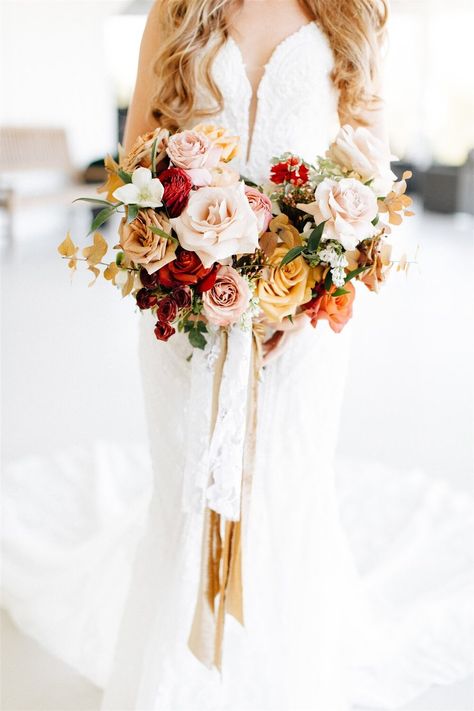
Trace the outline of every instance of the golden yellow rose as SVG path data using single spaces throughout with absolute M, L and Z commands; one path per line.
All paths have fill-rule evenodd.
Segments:
M 202 123 L 195 126 L 192 130 L 202 133 L 208 137 L 214 145 L 219 147 L 222 151 L 221 160 L 224 162 L 229 162 L 238 155 L 240 139 L 238 136 L 231 136 L 227 129 L 211 124 Z
M 315 284 L 314 270 L 310 268 L 303 258 L 299 256 L 282 267 L 278 266 L 290 248 L 286 245 L 280 245 L 275 248 L 270 259 L 271 266 L 267 268 L 257 286 L 257 294 L 259 298 L 259 305 L 269 320 L 273 322 L 281 322 L 284 317 L 295 314 L 298 307 L 311 299 L 311 291 Z
M 151 209 L 146 209 L 139 212 L 137 217 L 131 222 L 127 223 L 126 218 L 122 219 L 119 229 L 120 244 L 127 258 L 136 264 L 142 265 L 151 274 L 175 259 L 176 241 L 169 240 L 153 231 L 153 227 L 157 228 L 170 235 L 171 227 L 167 218 Z

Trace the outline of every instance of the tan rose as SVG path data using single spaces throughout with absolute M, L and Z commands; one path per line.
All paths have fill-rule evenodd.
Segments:
M 384 243 L 378 238 L 373 240 L 363 242 L 356 250 L 346 253 L 346 257 L 349 261 L 349 268 L 369 267 L 366 270 L 358 275 L 357 279 L 365 284 L 370 291 L 378 292 L 380 287 L 386 279 L 391 266 L 391 245 Z
M 257 286 L 257 295 L 259 299 L 259 305 L 270 321 L 281 322 L 284 317 L 295 314 L 298 307 L 310 300 L 312 289 L 315 283 L 315 277 L 313 271 L 302 257 L 298 257 L 282 267 L 279 266 L 283 258 L 289 252 L 290 247 L 286 245 L 280 245 L 275 248 L 270 259 L 271 267 L 266 269 Z
M 175 259 L 176 243 L 161 236 L 152 231 L 152 226 L 170 234 L 171 228 L 168 218 L 150 208 L 140 211 L 135 219 L 127 225 L 126 218 L 122 219 L 119 229 L 120 244 L 125 254 L 132 262 L 142 265 L 150 274 L 155 272 L 165 265 Z
M 132 173 L 136 168 L 140 167 L 151 168 L 152 158 L 152 146 L 157 139 L 156 158 L 157 165 L 166 157 L 166 148 L 169 135 L 169 130 L 162 128 L 158 128 L 153 131 L 138 137 L 128 154 L 124 157 L 121 166 L 125 172 Z
M 226 128 L 220 127 L 213 124 L 208 124 L 202 123 L 195 126 L 193 130 L 202 133 L 208 137 L 214 145 L 218 146 L 222 151 L 221 160 L 225 162 L 229 162 L 238 155 L 240 139 L 238 136 L 231 136 Z

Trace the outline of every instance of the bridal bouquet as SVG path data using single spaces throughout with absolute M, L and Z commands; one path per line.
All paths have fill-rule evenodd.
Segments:
M 240 176 L 230 165 L 238 150 L 238 139 L 223 128 L 205 124 L 172 134 L 162 128 L 140 137 L 127 155 L 106 159 L 108 178 L 102 189 L 107 199 L 94 201 L 101 208 L 91 224 L 92 243 L 79 252 L 69 234 L 57 249 L 74 271 L 80 258 L 86 261 L 96 280 L 99 273 L 136 301 L 139 310 L 152 312 L 156 338 L 165 342 L 177 332 L 186 333 L 195 350 L 191 365 L 191 390 L 187 414 L 187 439 L 190 456 L 183 470 L 183 509 L 188 513 L 204 514 L 203 557 L 196 609 L 188 644 L 194 655 L 207 666 L 220 668 L 225 614 L 231 614 L 243 624 L 241 537 L 247 519 L 255 455 L 258 385 L 265 326 L 278 330 L 284 319 L 309 318 L 314 327 L 324 318 L 334 332 L 340 332 L 352 314 L 355 279 L 376 292 L 392 264 L 387 236 L 409 211 L 411 200 L 405 195 L 407 174 L 398 182 L 390 169 L 388 151 L 366 129 L 343 126 L 326 153 L 312 164 L 288 152 L 272 161 L 267 185 L 259 186 Z M 115 259 L 103 262 L 109 246 L 98 230 L 114 212 L 122 213 Z
M 158 340 L 166 341 L 178 331 L 187 333 L 192 346 L 204 349 L 208 330 L 235 326 L 249 330 L 255 322 L 264 322 L 277 329 L 283 319 L 305 312 L 315 327 L 324 318 L 335 333 L 340 331 L 351 316 L 355 296 L 354 279 L 376 292 L 392 265 L 387 237 L 409 212 L 410 198 L 405 195 L 407 173 L 397 182 L 386 149 L 367 129 L 343 126 L 324 155 L 311 164 L 290 152 L 272 160 L 267 185 L 259 186 L 242 177 L 229 165 L 238 152 L 239 140 L 224 128 L 202 123 L 191 130 L 172 133 L 162 128 L 138 138 L 128 155 L 121 154 L 118 163 L 109 156 L 104 163 L 109 177 L 100 190 L 106 193 L 106 200 L 91 200 L 101 208 L 92 223 L 93 243 L 82 250 L 82 258 L 97 279 L 103 265 L 103 276 L 120 289 L 123 295 L 134 298 L 139 309 L 152 311 L 155 319 L 154 332 Z M 116 212 L 122 213 L 115 259 L 103 262 L 109 247 L 98 229 Z M 76 268 L 79 249 L 68 235 L 58 248 L 72 270 Z M 403 259 L 397 268 L 407 266 Z

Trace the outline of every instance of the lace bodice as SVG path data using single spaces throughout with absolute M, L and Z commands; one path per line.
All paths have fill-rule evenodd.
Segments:
M 338 93 L 330 77 L 334 60 L 328 39 L 316 22 L 309 22 L 278 44 L 266 65 L 257 92 L 257 106 L 252 136 L 249 136 L 249 113 L 252 96 L 252 89 L 240 50 L 236 42 L 229 37 L 217 54 L 213 66 L 213 76 L 223 95 L 225 109 L 212 120 L 225 126 L 241 138 L 241 153 L 235 164 L 243 175 L 259 182 L 267 180 L 269 162 L 272 157 L 287 151 L 293 152 L 310 161 L 314 161 L 316 155 L 324 152 L 339 127 L 337 108 Z

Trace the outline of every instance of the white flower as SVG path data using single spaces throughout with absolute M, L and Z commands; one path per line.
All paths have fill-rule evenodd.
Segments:
M 162 206 L 162 199 L 164 191 L 164 186 L 158 178 L 152 178 L 152 172 L 147 168 L 143 167 L 139 167 L 132 173 L 132 182 L 117 188 L 112 195 L 118 200 L 126 205 L 135 205 L 145 208 L 157 208 Z
M 332 281 L 336 287 L 342 287 L 345 283 L 346 274 L 344 269 L 341 267 L 336 267 L 331 269 Z
M 318 256 L 320 261 L 328 263 L 332 268 L 341 267 L 346 267 L 348 264 L 347 258 L 336 250 L 333 245 L 329 243 L 325 245 L 325 247 L 318 252 Z

